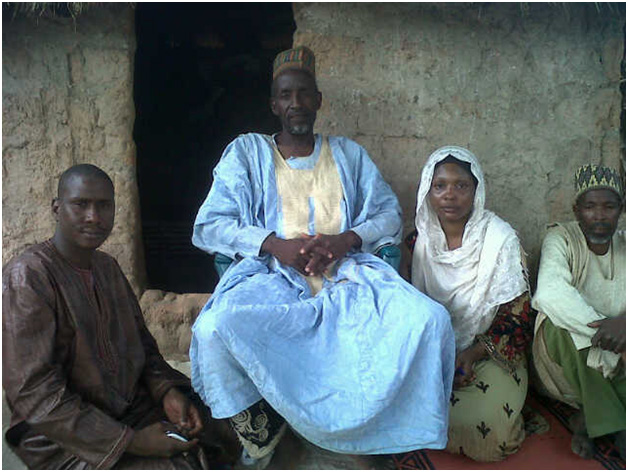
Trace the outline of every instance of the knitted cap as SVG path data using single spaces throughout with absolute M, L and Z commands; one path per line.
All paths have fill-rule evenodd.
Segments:
M 294 69 L 303 70 L 315 77 L 315 57 L 313 52 L 305 46 L 300 46 L 295 48 L 280 52 L 276 57 L 273 63 L 273 80 L 284 71 L 290 69 Z
M 575 183 L 576 199 L 585 192 L 595 189 L 608 189 L 616 192 L 622 199 L 624 195 L 624 191 L 622 182 L 618 172 L 610 167 L 606 167 L 593 164 L 587 164 L 577 169 L 575 175 Z

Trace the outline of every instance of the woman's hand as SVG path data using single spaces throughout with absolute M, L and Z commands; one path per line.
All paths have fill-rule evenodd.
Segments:
M 486 352 L 482 344 L 477 342 L 457 354 L 455 362 L 454 389 L 458 389 L 469 385 L 476 380 L 476 376 L 474 370 L 474 364 L 486 356 Z

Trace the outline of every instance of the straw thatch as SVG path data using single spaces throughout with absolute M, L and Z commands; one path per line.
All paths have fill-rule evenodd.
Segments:
M 90 9 L 112 5 L 108 2 L 33 2 L 29 3 L 21 2 L 3 2 L 3 9 L 12 10 L 13 16 L 20 15 L 35 17 L 45 16 L 76 17 Z M 623 3 L 619 2 L 588 2 L 584 4 L 593 7 L 600 15 L 621 16 L 625 16 L 625 8 Z M 563 2 L 547 2 L 546 4 L 554 9 L 561 10 L 569 17 L 573 3 Z M 483 8 L 490 6 L 493 2 L 463 2 L 455 5 L 465 5 L 477 8 L 480 15 Z M 519 2 L 519 8 L 522 16 L 526 16 L 530 12 L 531 4 L 528 2 Z M 124 2 L 133 7 L 135 6 L 135 2 Z M 544 5 L 542 3 L 536 5 Z
M 106 2 L 33 2 L 29 3 L 21 2 L 3 2 L 3 13 L 8 13 L 13 16 L 42 17 L 69 17 L 76 18 L 83 13 L 91 9 L 102 8 L 113 4 Z M 134 6 L 135 2 L 126 2 L 127 5 Z

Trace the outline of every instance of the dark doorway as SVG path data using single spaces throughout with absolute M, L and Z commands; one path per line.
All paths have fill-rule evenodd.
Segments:
M 239 134 L 252 131 L 273 133 L 278 126 L 268 106 L 272 61 L 278 52 L 291 47 L 295 26 L 291 3 L 136 3 L 137 44 L 134 91 L 136 114 L 134 137 L 137 147 L 137 165 L 145 256 L 149 287 L 180 293 L 212 292 L 217 282 L 212 257 L 192 246 L 191 239 L 194 218 L 212 183 L 211 173 L 226 145 Z

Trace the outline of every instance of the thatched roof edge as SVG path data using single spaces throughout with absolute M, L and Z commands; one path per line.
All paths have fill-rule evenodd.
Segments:
M 13 17 L 17 16 L 38 17 L 46 16 L 47 17 L 70 17 L 75 18 L 89 10 L 100 8 L 108 8 L 112 6 L 119 5 L 119 3 L 105 2 L 10 2 L 3 2 L 3 10 L 9 12 Z M 134 8 L 136 3 L 134 2 L 122 2 Z

